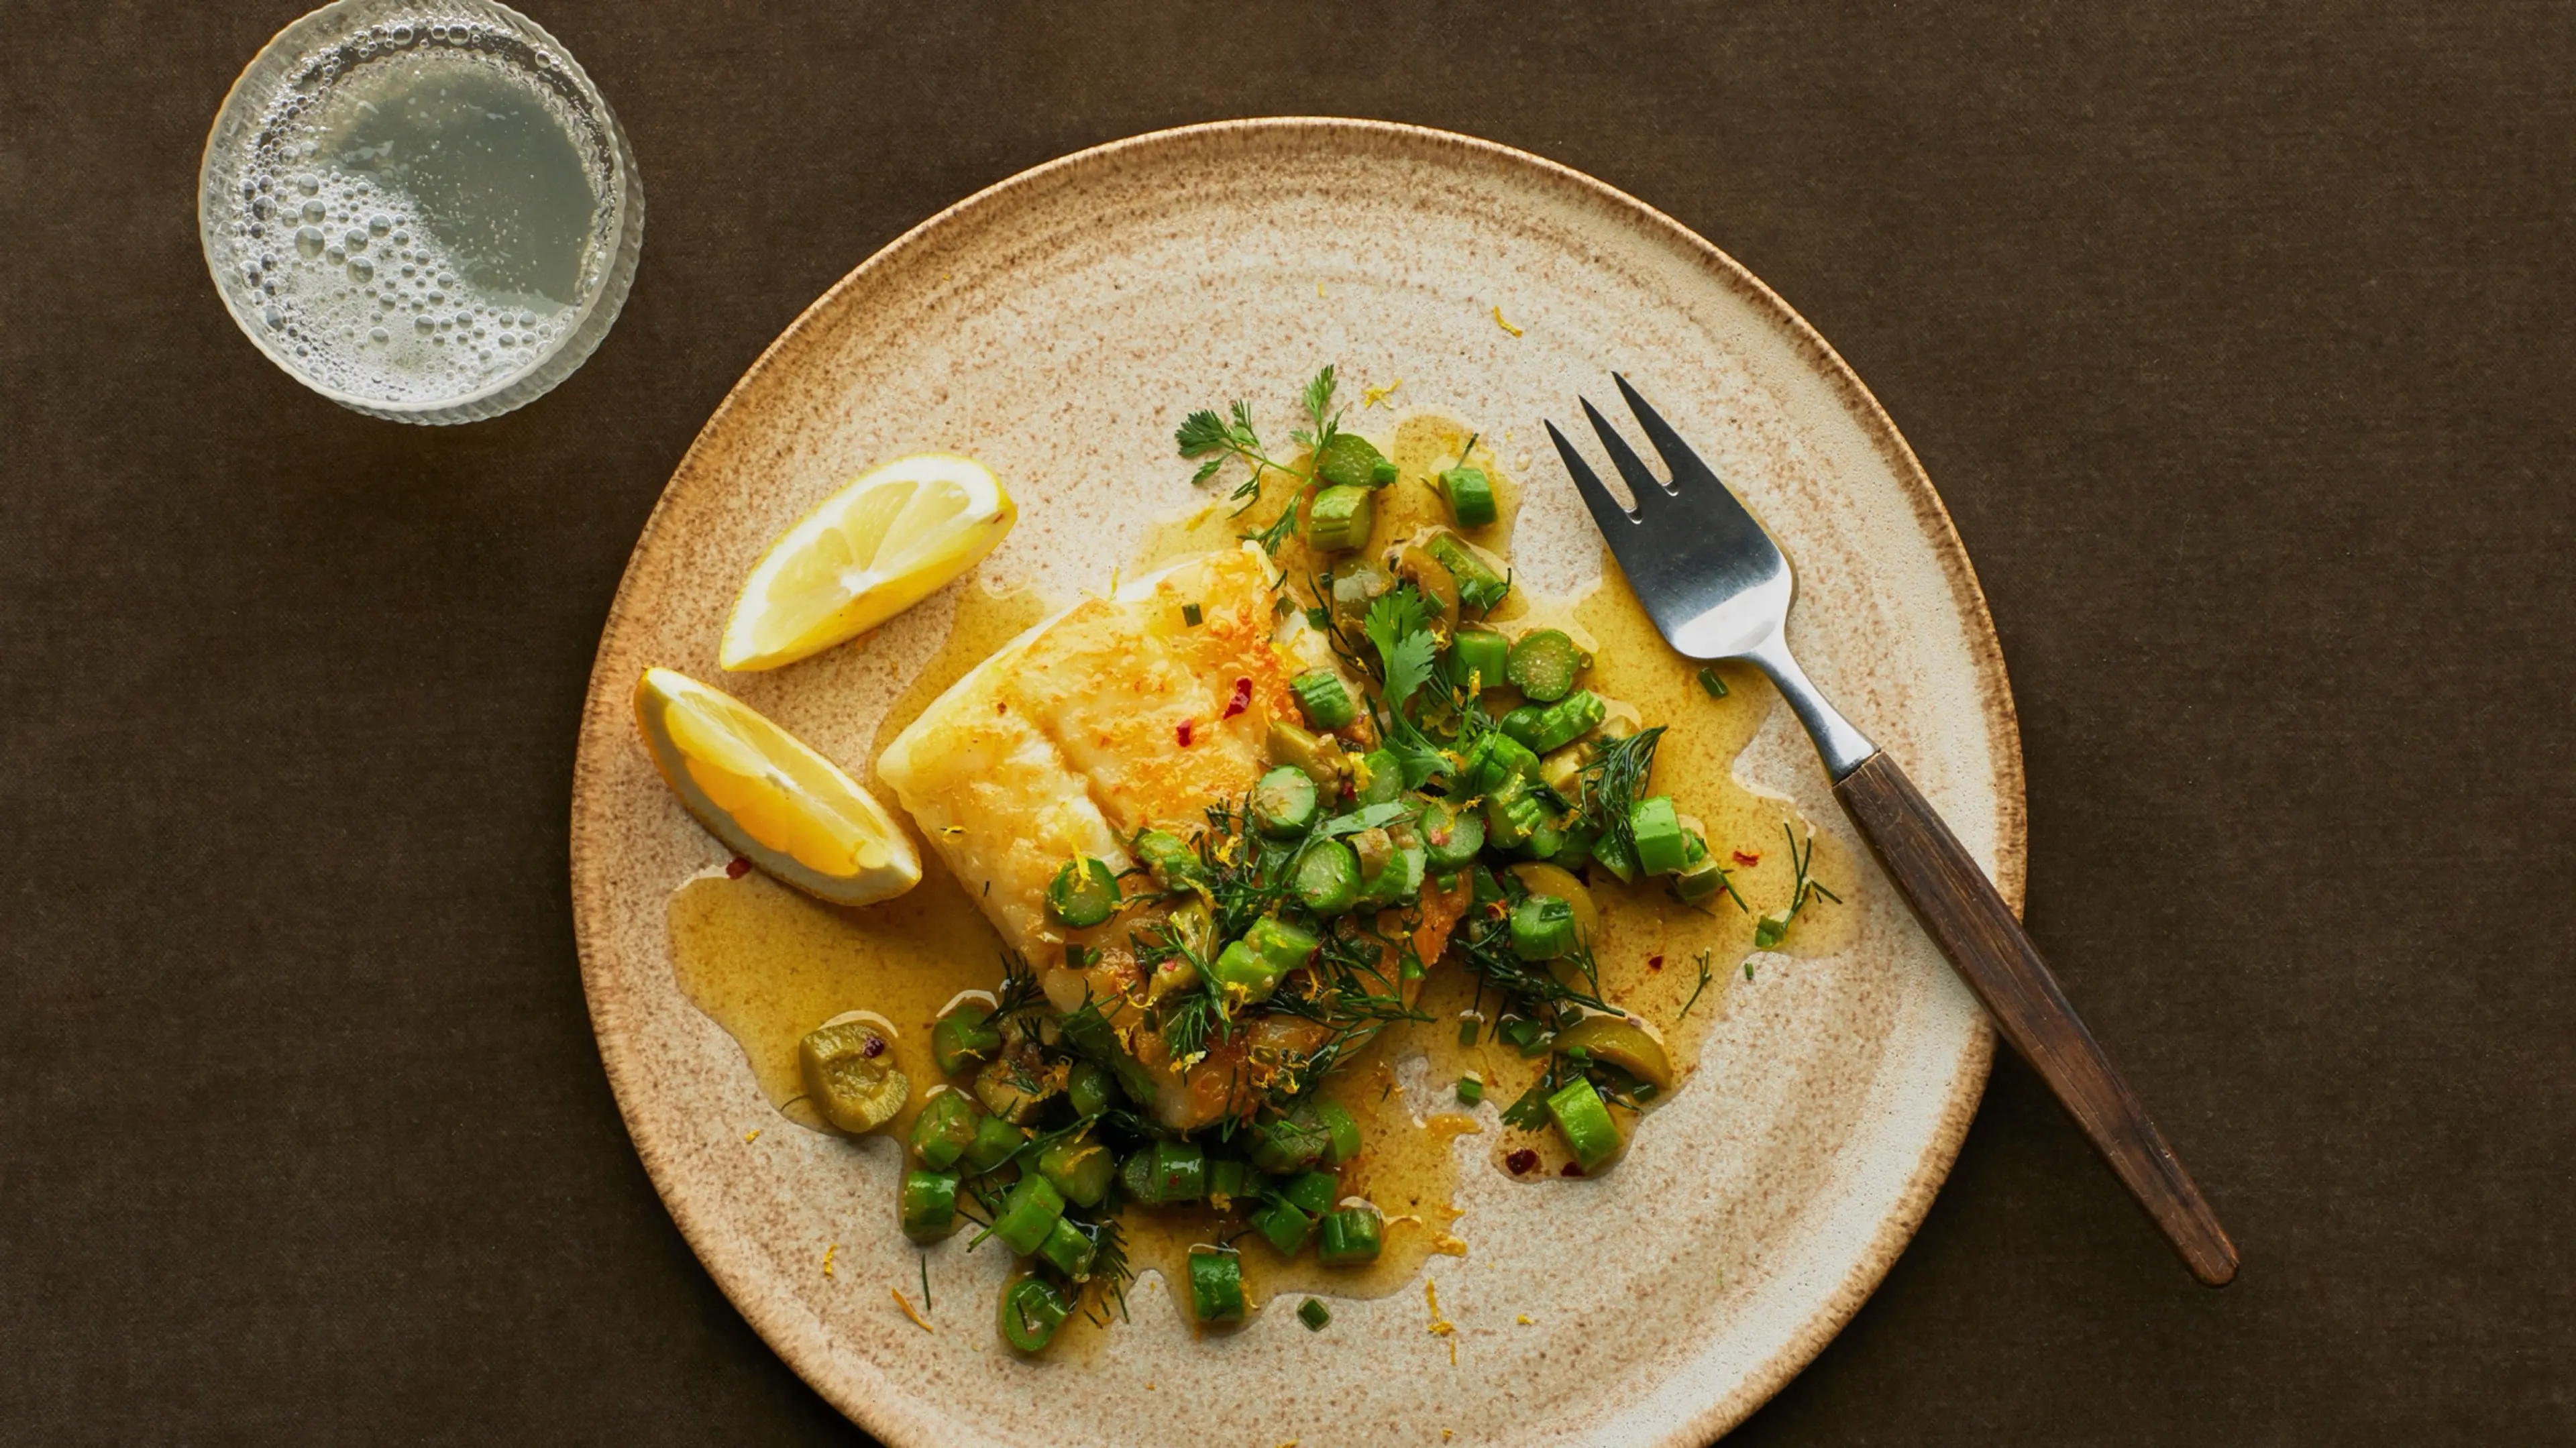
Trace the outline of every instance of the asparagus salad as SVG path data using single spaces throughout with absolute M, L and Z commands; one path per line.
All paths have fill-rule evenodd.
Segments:
M 1104 1321 L 1125 1311 L 1132 1232 L 1162 1216 L 1197 1233 L 1172 1286 L 1199 1324 L 1237 1323 L 1256 1307 L 1244 1271 L 1307 1261 L 1329 1273 L 1366 1270 L 1406 1216 L 1362 1189 L 1372 1135 L 1339 1093 L 1389 1032 L 1434 1033 L 1527 1064 L 1527 1085 L 1495 1103 L 1506 1126 L 1552 1140 L 1566 1176 L 1605 1173 L 1677 1074 L 1665 1035 L 1603 984 L 1603 890 L 1742 918 L 1757 949 L 1777 947 L 1801 912 L 1838 898 L 1809 872 L 1813 846 L 1789 832 L 1790 890 L 1757 912 L 1734 880 L 1761 855 L 1714 848 L 1692 805 L 1651 787 L 1668 724 L 1595 689 L 1596 661 L 1567 629 L 1539 625 L 1521 605 L 1499 535 L 1509 507 L 1473 436 L 1395 493 L 1402 470 L 1346 421 L 1329 366 L 1307 387 L 1289 448 L 1265 445 L 1249 404 L 1189 414 L 1176 439 L 1201 484 L 1233 482 L 1233 544 L 1201 551 L 1043 620 L 958 679 L 883 748 L 876 770 L 1004 945 L 999 978 L 948 1003 L 930 1030 L 932 1080 L 912 1080 L 884 1017 L 849 1011 L 805 1035 L 796 1050 L 805 1101 L 834 1130 L 903 1134 L 899 1228 L 919 1244 L 952 1237 L 1017 1259 L 994 1312 L 1011 1348 L 1041 1352 L 1078 1312 Z M 814 871 L 813 852 L 783 850 L 697 772 L 683 744 L 655 755 L 691 807 L 763 869 Z M 855 802 L 834 815 L 881 880 L 913 856 L 900 831 L 873 848 Z M 1439 1085 L 1466 1109 L 1485 1100 L 1485 1076 L 1462 1068 Z M 1297 1316 L 1322 1331 L 1330 1309 L 1307 1296 Z M 1712 980 L 1702 951 L 1684 1016 Z M 1516 1176 L 1538 1159 L 1528 1148 L 1505 1159 Z M 1698 687 L 1723 696 L 1724 678 L 1702 669 Z

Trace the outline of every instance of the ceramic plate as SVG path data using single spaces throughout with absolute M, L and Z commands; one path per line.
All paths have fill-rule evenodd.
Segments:
M 1458 1190 L 1468 1257 L 1431 1259 L 1454 1339 L 1431 1334 L 1421 1288 L 1339 1305 L 1325 1334 L 1274 1310 L 1238 1333 L 1195 1340 L 1165 1290 L 1149 1281 L 1104 1352 L 1032 1363 L 1002 1350 L 989 1322 L 1005 1254 L 943 1257 L 937 1332 L 916 1327 L 890 1299 L 920 1268 L 893 1225 L 894 1142 L 849 1143 L 788 1125 L 768 1104 L 736 1044 L 676 987 L 664 911 L 675 886 L 727 860 L 663 787 L 636 738 L 628 698 L 640 669 L 660 664 L 717 682 L 717 641 L 738 583 L 772 538 L 873 462 L 927 448 L 972 453 L 1004 477 L 1022 508 L 1017 530 L 971 575 L 851 649 L 726 684 L 832 757 L 863 770 L 883 711 L 946 639 L 963 588 L 1028 582 L 1063 596 L 1103 587 L 1156 521 L 1200 504 L 1170 438 L 1186 409 L 1240 396 L 1282 411 L 1319 362 L 1486 429 L 1527 492 L 1514 557 L 1530 586 L 1565 594 L 1600 572 L 1600 542 L 1541 429 L 1624 371 L 1689 435 L 1778 535 L 1801 573 L 1791 638 L 1809 673 L 1871 737 L 1886 743 L 2014 901 L 2023 881 L 2022 779 L 2009 693 L 1978 585 L 1932 486 L 1863 385 L 1783 301 L 1709 243 L 1638 200 L 1540 158 L 1462 136 L 1378 123 L 1291 119 L 1227 123 L 1152 134 L 1076 154 L 1012 178 L 929 220 L 850 273 L 779 338 L 720 406 L 676 472 L 634 552 L 597 654 L 573 794 L 573 890 L 586 989 L 603 1059 L 642 1159 L 688 1241 L 747 1319 L 826 1398 L 889 1444 L 1700 1444 L 1739 1421 L 1817 1352 L 1877 1283 L 1918 1224 L 1969 1123 L 1991 1055 L 1984 1017 L 1858 850 L 1850 943 L 1731 993 L 1695 1074 L 1580 1203 L 1468 1162 Z M 1784 709 L 1773 709 L 1736 771 L 1851 841 L 1816 758 Z

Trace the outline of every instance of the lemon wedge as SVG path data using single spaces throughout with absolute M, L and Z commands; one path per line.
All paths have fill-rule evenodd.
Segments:
M 638 727 L 659 771 L 693 816 L 721 841 L 777 879 L 835 904 L 862 905 L 899 895 L 919 883 L 920 860 L 908 836 L 878 801 L 834 764 L 739 700 L 668 669 L 650 668 L 639 678 L 635 698 Z
M 1016 507 L 989 469 L 963 456 L 931 453 L 908 456 L 880 466 L 828 498 L 775 542 L 744 583 L 723 635 L 718 663 L 729 672 L 766 670 L 805 658 L 878 626 L 963 573 L 1001 541 L 1015 521 Z

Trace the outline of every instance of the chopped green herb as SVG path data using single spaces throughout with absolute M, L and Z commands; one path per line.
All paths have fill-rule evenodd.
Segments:
M 1726 683 L 1714 667 L 1703 667 L 1697 673 L 1698 682 L 1711 698 L 1727 698 L 1730 692 Z
M 1201 624 L 1203 617 L 1202 606 L 1196 603 L 1189 603 L 1184 605 L 1182 611 L 1185 624 L 1191 627 L 1196 627 Z
M 1311 1331 L 1321 1332 L 1332 1320 L 1331 1312 L 1324 1302 L 1314 1297 L 1307 1297 L 1297 1309 L 1297 1315 L 1302 1323 Z

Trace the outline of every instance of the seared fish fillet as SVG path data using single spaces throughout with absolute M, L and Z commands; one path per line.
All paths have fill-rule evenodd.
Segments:
M 886 746 L 877 771 L 1010 946 L 1045 973 L 1062 962 L 1067 934 L 1043 915 L 1044 892 L 1058 870 L 1076 852 L 1100 858 L 1121 872 L 1135 864 L 1124 844 L 1149 825 L 1187 837 L 1204 826 L 1207 805 L 1243 797 L 1264 770 L 1269 722 L 1298 717 L 1287 680 L 1330 653 L 1299 612 L 1274 612 L 1276 574 L 1260 549 L 1250 544 L 1184 561 L 1121 586 L 1112 598 L 1089 598 L 1028 631 L 963 677 Z M 1198 625 L 1186 623 L 1184 606 L 1200 609 Z

